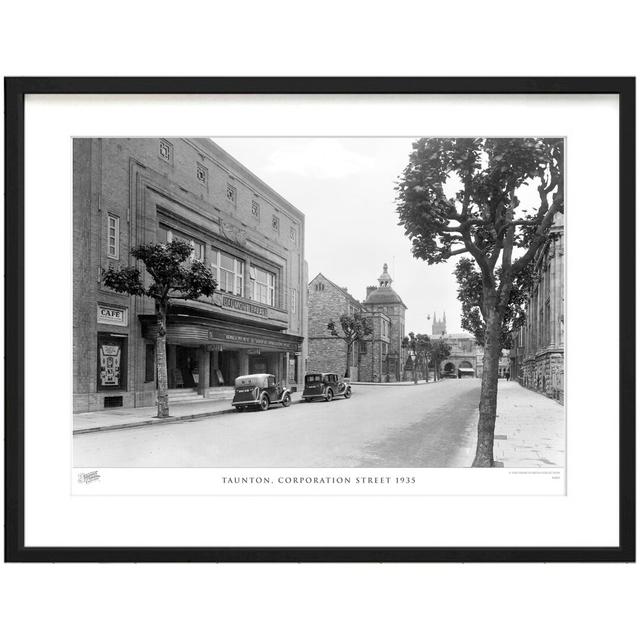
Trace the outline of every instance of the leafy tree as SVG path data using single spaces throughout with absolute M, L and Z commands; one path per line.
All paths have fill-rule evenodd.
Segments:
M 130 251 L 131 255 L 142 262 L 151 279 L 151 284 L 136 266 L 126 266 L 115 270 L 111 265 L 103 273 L 103 281 L 106 286 L 118 292 L 139 296 L 146 296 L 154 300 L 158 327 L 156 342 L 156 367 L 158 374 L 158 389 L 157 412 L 158 417 L 169 417 L 166 341 L 167 315 L 171 301 L 176 299 L 195 300 L 202 296 L 211 296 L 217 285 L 212 273 L 202 261 L 194 259 L 187 261 L 191 255 L 193 250 L 189 243 L 181 240 L 174 240 L 169 243 L 151 243 L 139 245 Z
M 348 378 L 350 374 L 349 365 L 354 344 L 367 336 L 372 334 L 373 330 L 372 326 L 371 319 L 364 316 L 357 311 L 352 315 L 346 314 L 342 314 L 339 319 L 339 323 L 342 330 L 342 335 L 339 331 L 334 320 L 330 320 L 326 326 L 332 336 L 341 338 L 345 343 L 347 347 L 345 378 Z
M 434 368 L 434 382 L 440 378 L 440 364 L 449 357 L 451 352 L 451 347 L 443 338 L 439 338 L 436 340 L 431 342 L 431 347 L 429 353 L 431 362 Z
M 413 255 L 431 264 L 441 263 L 454 256 L 468 254 L 479 272 L 481 291 L 475 302 L 484 324 L 484 354 L 479 413 L 477 446 L 473 466 L 493 466 L 493 447 L 497 399 L 498 366 L 503 341 L 502 334 L 513 291 L 547 238 L 556 215 L 564 212 L 564 147 L 562 139 L 540 138 L 463 138 L 453 139 L 423 138 L 414 143 L 410 158 L 397 187 L 399 223 L 411 241 Z M 520 201 L 524 191 L 536 194 L 537 204 L 530 210 L 523 208 Z M 477 292 L 478 284 L 467 283 Z
M 413 375 L 414 383 L 417 384 L 417 374 L 419 363 L 428 364 L 428 358 L 431 348 L 431 341 L 429 336 L 425 334 L 414 334 L 414 332 L 410 332 L 408 336 L 403 338 L 403 347 L 414 352 L 415 358 L 413 365 Z M 428 383 L 428 367 L 425 367 L 425 379 Z
M 482 278 L 480 272 L 475 268 L 474 261 L 468 258 L 462 258 L 457 264 L 454 272 L 458 285 L 458 299 L 461 303 L 462 316 L 461 323 L 462 328 L 474 335 L 477 345 L 485 346 L 486 324 L 482 315 L 481 307 L 482 303 Z M 525 310 L 528 294 L 532 287 L 535 279 L 533 275 L 533 263 L 529 263 L 523 270 L 514 277 L 513 284 L 505 310 L 500 333 L 500 343 L 502 349 L 510 349 L 512 345 L 512 335 L 526 322 L 526 314 Z M 501 270 L 497 269 L 496 272 L 499 279 Z

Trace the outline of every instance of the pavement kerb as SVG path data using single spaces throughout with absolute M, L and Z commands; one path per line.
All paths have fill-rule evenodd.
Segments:
M 155 417 L 141 421 L 120 424 L 86 428 L 74 430 L 73 435 L 83 434 L 141 427 L 154 425 L 154 426 L 208 417 L 216 415 L 232 413 L 237 411 L 233 408 L 219 410 L 180 416 L 170 416 L 166 418 L 159 418 Z

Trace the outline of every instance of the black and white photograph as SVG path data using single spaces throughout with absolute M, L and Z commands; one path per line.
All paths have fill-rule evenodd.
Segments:
M 284 483 L 340 482 L 337 469 L 356 468 L 374 470 L 373 482 L 381 482 L 380 469 L 402 470 L 388 481 L 411 483 L 415 469 L 487 467 L 560 471 L 565 468 L 565 219 L 566 140 L 562 137 L 412 136 L 390 137 L 75 137 L 73 143 L 73 464 L 76 469 L 143 468 L 230 468 L 225 484 L 284 481 L 276 475 L 251 476 L 251 469 L 288 469 Z M 81 485 L 95 481 L 98 472 L 77 473 Z
M 629 130 L 625 81 L 503 79 L 397 82 L 352 79 L 299 82 L 272 80 L 113 81 L 15 81 L 16 92 L 33 87 L 24 100 L 24 176 L 20 175 L 22 139 L 16 140 L 13 184 L 26 186 L 7 195 L 18 214 L 9 229 L 16 265 L 24 238 L 24 274 L 10 268 L 8 334 L 13 336 L 9 370 L 18 373 L 7 379 L 12 400 L 9 465 L 19 513 L 11 533 L 19 557 L 106 558 L 135 561 L 415 561 L 620 559 L 629 557 L 630 400 L 632 338 L 621 319 L 633 311 L 625 289 L 633 256 L 628 229 L 630 146 L 620 132 Z M 596 358 L 592 336 L 601 327 L 614 348 L 605 366 Z M 594 149 L 599 183 L 610 187 L 608 200 L 593 199 Z M 43 148 L 60 160 L 41 170 Z M 70 95 L 46 95 L 56 87 Z

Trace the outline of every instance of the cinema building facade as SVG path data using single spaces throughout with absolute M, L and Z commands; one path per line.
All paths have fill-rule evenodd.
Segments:
M 153 300 L 116 293 L 102 285 L 102 269 L 136 264 L 129 250 L 142 243 L 186 240 L 193 248 L 192 258 L 203 260 L 212 270 L 219 287 L 211 297 L 173 303 L 168 317 L 167 336 L 169 395 L 212 397 L 232 384 L 237 375 L 268 372 L 295 388 L 303 383 L 305 358 L 307 267 L 304 258 L 304 215 L 220 147 L 207 139 L 74 139 L 73 231 L 74 249 L 73 287 L 74 412 L 117 407 L 152 406 L 156 401 L 155 340 L 157 329 Z

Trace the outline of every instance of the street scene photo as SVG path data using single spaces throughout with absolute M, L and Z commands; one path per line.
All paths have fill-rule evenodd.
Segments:
M 411 138 L 74 138 L 73 149 L 73 466 L 77 468 L 387 468 L 391 469 L 456 468 L 564 469 L 566 454 L 565 404 L 564 143 L 563 138 L 441 138 L 417 135 Z

